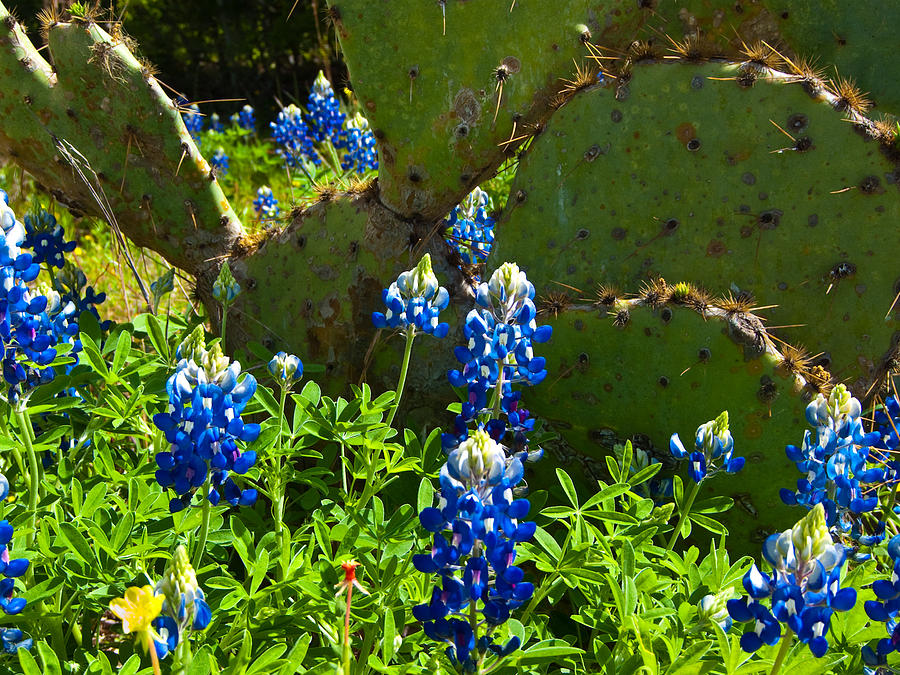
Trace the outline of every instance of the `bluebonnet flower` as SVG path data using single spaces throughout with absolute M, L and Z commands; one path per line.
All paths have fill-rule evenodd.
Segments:
M 486 192 L 476 187 L 461 203 L 452 210 L 445 222 L 445 238 L 452 247 L 458 251 L 464 263 L 470 265 L 483 263 L 491 251 L 494 240 L 494 219 L 487 215 L 491 207 L 490 198 Z
M 106 301 L 107 295 L 103 292 L 96 292 L 92 286 L 88 286 L 86 277 L 82 270 L 76 265 L 67 261 L 61 271 L 54 276 L 53 283 L 54 290 L 59 294 L 59 301 L 61 305 L 66 305 L 71 302 L 75 307 L 74 315 L 77 316 L 86 311 L 92 314 L 98 321 L 102 331 L 108 331 L 113 321 L 102 319 L 96 307 Z M 76 339 L 74 352 L 80 351 L 80 344 Z
M 23 631 L 17 628 L 0 629 L 0 640 L 2 640 L 2 648 L 5 653 L 14 655 L 20 649 L 30 650 L 33 645 L 33 638 L 25 638 Z
M 239 128 L 251 131 L 255 131 L 255 112 L 252 106 L 248 105 L 243 106 L 242 110 L 231 116 L 231 122 L 239 127 Z
M 441 575 L 428 602 L 413 607 L 413 615 L 424 624 L 425 634 L 433 639 L 446 643 L 448 658 L 462 670 L 471 671 L 487 652 L 505 656 L 519 647 L 519 639 L 514 637 L 503 645 L 495 644 L 492 635 L 496 628 L 508 620 L 512 611 L 527 602 L 533 595 L 534 585 L 524 580 L 524 571 L 515 565 L 516 544 L 531 539 L 536 529 L 534 522 L 523 522 L 530 508 L 528 499 L 513 499 L 513 488 L 522 480 L 524 471 L 521 460 L 517 455 L 510 456 L 484 429 L 477 429 L 450 454 L 440 473 L 441 495 L 438 506 L 424 508 L 419 516 L 422 526 L 435 535 L 430 553 L 413 555 L 413 565 L 421 572 Z M 469 605 L 473 602 L 483 619 L 477 626 L 484 632 L 479 639 L 469 621 Z
M 744 467 L 745 457 L 733 457 L 733 439 L 728 426 L 728 411 L 723 411 L 717 418 L 701 425 L 696 432 L 694 450 L 689 453 L 684 447 L 677 432 L 670 437 L 670 450 L 675 459 L 689 459 L 689 473 L 693 481 L 699 484 L 705 477 L 714 475 L 721 470 L 730 473 L 735 473 Z
M 221 146 L 216 149 L 216 151 L 210 160 L 210 163 L 216 171 L 217 175 L 223 176 L 228 174 L 230 166 L 229 165 L 229 158 Z
M 306 117 L 310 135 L 316 143 L 320 143 L 336 139 L 341 130 L 345 115 L 340 111 L 340 107 L 330 83 L 322 71 L 319 71 L 309 95 L 306 110 Z
M 274 196 L 270 187 L 266 186 L 262 186 L 257 191 L 257 196 L 253 203 L 256 214 L 258 219 L 269 218 L 276 218 L 279 214 L 278 200 Z
M 256 463 L 255 451 L 241 451 L 238 442 L 248 443 L 256 440 L 260 431 L 259 424 L 244 424 L 240 414 L 256 391 L 257 383 L 254 377 L 248 374 L 239 382 L 240 364 L 225 357 L 217 342 L 209 351 L 205 349 L 201 325 L 176 350 L 179 360 L 175 372 L 166 383 L 169 401 L 168 412 L 156 414 L 153 419 L 155 425 L 162 430 L 171 446 L 170 450 L 158 453 L 156 479 L 163 488 L 170 488 L 178 495 L 170 501 L 170 511 L 182 510 L 189 502 L 192 494 L 208 480 L 211 488 L 205 496 L 214 504 L 219 503 L 221 489 L 226 500 L 233 505 L 252 505 L 257 499 L 256 489 L 241 490 L 231 477 L 231 473 L 244 474 Z
M 270 360 L 267 366 L 268 370 L 282 387 L 289 388 L 303 377 L 303 363 L 297 356 L 288 354 L 284 351 L 280 351 Z
M 179 545 L 166 568 L 165 572 L 154 588 L 154 593 L 165 597 L 160 614 L 152 623 L 159 639 L 155 641 L 157 653 L 161 658 L 175 649 L 180 641 L 186 638 L 192 630 L 203 630 L 210 624 L 212 612 L 196 579 L 196 575 L 184 546 Z
M 281 146 L 277 151 L 288 167 L 296 167 L 305 162 L 311 162 L 316 165 L 321 164 L 321 159 L 314 146 L 315 140 L 303 118 L 302 112 L 296 105 L 292 104 L 278 113 L 276 121 L 270 123 L 275 142 Z
M 213 285 L 212 294 L 214 299 L 223 304 L 230 304 L 241 293 L 241 288 L 238 282 L 234 278 L 231 272 L 229 263 L 226 261 L 221 266 L 216 280 Z
M 341 160 L 341 168 L 346 171 L 355 169 L 360 174 L 370 170 L 377 170 L 378 166 L 375 137 L 369 129 L 369 123 L 359 112 L 346 121 L 346 126 L 333 140 L 335 147 L 346 150 Z
M 22 243 L 22 248 L 29 248 L 33 250 L 33 262 L 39 264 L 46 263 L 51 267 L 62 269 L 65 263 L 65 253 L 73 252 L 77 245 L 75 241 L 66 242 L 64 230 L 53 215 L 44 209 L 40 209 L 38 213 L 26 215 L 24 221 L 26 236 Z
M 224 129 L 224 128 L 220 120 L 220 116 L 216 113 L 212 113 L 210 117 L 210 131 L 216 133 L 221 133 Z
M 40 271 L 40 266 L 29 253 L 23 252 L 20 248 L 25 239 L 26 231 L 4 199 L 0 203 L 0 306 L 0 337 L 3 343 L 2 365 L 4 378 L 9 386 L 9 397 L 12 402 L 28 393 L 35 386 L 52 381 L 56 374 L 51 364 L 57 354 L 57 345 L 61 343 L 73 344 L 77 349 L 80 345 L 77 340 L 76 306 L 71 302 L 66 302 L 56 293 L 48 289 L 42 295 L 28 285 L 36 279 Z
M 743 586 L 750 596 L 727 601 L 728 612 L 734 621 L 754 621 L 754 628 L 741 636 L 741 646 L 744 651 L 754 652 L 764 644 L 773 645 L 781 638 L 781 623 L 786 624 L 817 658 L 823 656 L 828 649 L 827 634 L 833 612 L 850 610 L 856 602 L 856 589 L 840 587 L 840 571 L 846 560 L 846 551 L 842 545 L 834 543 L 828 529 L 823 506 L 818 504 L 791 529 L 769 536 L 763 547 L 763 555 L 773 568 L 771 575 L 762 571 L 754 564 L 743 578 Z M 770 599 L 770 608 L 759 601 Z
M 890 580 L 882 579 L 875 581 L 872 585 L 872 589 L 879 600 L 869 600 L 864 603 L 864 609 L 869 618 L 876 622 L 884 622 L 888 636 L 879 640 L 874 650 L 868 645 L 864 646 L 862 650 L 863 659 L 868 664 L 874 666 L 883 666 L 887 664 L 886 657 L 893 652 L 900 650 L 900 624 L 896 618 L 900 610 L 900 535 L 895 535 L 888 544 L 888 553 L 892 561 L 892 572 Z
M 547 374 L 545 358 L 533 356 L 533 343 L 545 343 L 552 335 L 552 327 L 536 325 L 536 311 L 533 301 L 535 289 L 515 263 L 505 263 L 492 274 L 489 282 L 480 284 L 476 292 L 476 301 L 483 309 L 472 309 L 467 316 L 463 331 L 467 345 L 455 348 L 455 356 L 463 365 L 462 370 L 451 370 L 447 375 L 453 386 L 467 386 L 469 399 L 463 406 L 463 414 L 466 421 L 485 411 L 487 391 L 500 386 L 501 409 L 508 413 L 518 411 L 518 396 L 512 392 L 512 384 L 536 385 L 544 380 Z
M 866 434 L 862 426 L 860 402 L 849 393 L 844 384 L 837 384 L 826 399 L 821 393 L 806 408 L 806 418 L 816 431 L 805 430 L 802 447 L 787 445 L 786 454 L 804 476 L 797 481 L 797 492 L 782 488 L 780 497 L 788 505 L 802 504 L 808 508 L 820 503 L 824 506 L 828 524 L 837 528 L 843 534 L 860 536 L 860 515 L 874 510 L 878 506 L 877 486 L 885 482 L 887 473 L 884 464 L 876 460 L 870 465 L 870 447 L 885 443 L 883 432 L 875 431 Z
M 426 253 L 415 268 L 401 273 L 395 282 L 382 292 L 382 298 L 386 306 L 386 312 L 372 312 L 372 321 L 376 328 L 385 328 L 420 331 L 442 338 L 448 334 L 449 328 L 448 324 L 439 322 L 439 313 L 447 307 L 449 302 L 449 295 L 446 289 L 440 286 L 437 278 L 432 269 L 430 254 Z
M 19 597 L 14 597 L 15 585 L 15 579 L 24 575 L 31 562 L 25 558 L 10 559 L 9 545 L 14 535 L 14 529 L 6 519 L 0 521 L 0 573 L 4 576 L 0 581 L 0 608 L 6 614 L 11 615 L 20 613 L 26 605 L 26 599 Z
M 698 604 L 698 620 L 700 624 L 713 623 L 717 623 L 726 633 L 730 630 L 732 623 L 732 619 L 727 610 L 727 601 L 732 599 L 733 591 L 730 589 L 717 594 L 708 594 L 703 597 Z
M 200 134 L 203 130 L 204 126 L 203 118 L 199 110 L 199 106 L 196 104 L 184 105 L 188 102 L 184 99 L 179 99 L 179 103 L 183 108 L 182 113 L 182 118 L 189 133 L 199 147 L 200 141 Z

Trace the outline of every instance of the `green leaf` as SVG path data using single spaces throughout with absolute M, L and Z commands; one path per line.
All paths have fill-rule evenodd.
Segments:
M 623 539 L 622 544 L 622 551 L 621 566 L 622 572 L 625 576 L 630 578 L 634 576 L 635 570 L 635 553 L 632 544 L 627 539 Z
M 82 335 L 87 334 L 96 341 L 100 341 L 102 334 L 99 322 L 92 312 L 88 311 L 84 311 L 79 314 L 78 323 L 79 334 Z
M 604 501 L 621 495 L 629 491 L 630 485 L 626 483 L 616 483 L 616 484 L 603 488 L 586 502 L 582 508 L 584 510 L 589 508 Z
M 82 334 L 80 337 L 83 348 L 82 352 L 87 356 L 88 361 L 93 370 L 99 374 L 105 379 L 108 377 L 109 372 L 105 361 L 101 355 L 100 351 L 97 345 L 90 336 Z
M 295 643 L 291 650 L 285 658 L 286 662 L 282 667 L 278 675 L 292 675 L 300 671 L 312 638 L 312 633 L 307 633 L 300 637 Z
M 734 500 L 730 497 L 720 495 L 711 497 L 695 502 L 691 509 L 691 513 L 720 513 L 728 511 L 734 505 Z
M 211 650 L 208 645 L 204 645 L 194 656 L 192 661 L 185 675 L 208 675 L 211 671 L 210 665 L 214 658 Z
M 281 656 L 286 649 L 286 645 L 282 644 L 278 644 L 271 647 L 258 657 L 254 659 L 252 664 L 247 673 L 249 675 L 256 673 L 266 673 L 270 672 L 269 666 Z
M 707 641 L 700 641 L 692 644 L 684 649 L 679 656 L 666 671 L 666 675 L 695 675 L 702 672 L 698 663 L 703 656 L 711 648 L 711 643 Z M 710 668 L 714 664 L 709 664 Z
M 723 535 L 727 535 L 727 530 L 723 524 L 716 520 L 707 516 L 695 513 L 691 511 L 690 518 L 695 524 L 715 534 Z
M 569 646 L 539 646 L 545 643 L 541 642 L 527 650 L 523 651 L 517 661 L 521 665 L 534 665 L 547 662 L 554 662 L 562 658 L 574 656 L 585 653 L 583 650 Z
M 578 500 L 576 491 L 572 480 L 564 470 L 557 468 L 556 473 L 558 479 L 566 495 L 573 507 L 578 508 Z
M 553 537 L 553 536 L 541 527 L 537 527 L 534 536 L 535 541 L 537 541 L 546 552 L 553 556 L 554 560 L 559 560 L 562 554 L 562 550 L 560 546 Z
M 279 402 L 268 388 L 262 386 L 258 386 L 255 398 L 272 417 L 278 419 L 280 412 Z
M 258 551 L 258 558 L 253 568 L 250 590 L 250 595 L 255 596 L 261 584 L 265 577 L 269 564 L 269 558 L 267 550 L 261 547 Z
M 385 609 L 384 624 L 384 632 L 382 646 L 382 650 L 383 660 L 385 664 L 389 664 L 394 654 L 394 645 L 396 633 L 396 629 L 393 611 L 389 608 Z
M 36 646 L 42 662 L 44 675 L 62 675 L 60 664 L 58 658 L 52 649 L 43 641 L 38 641 Z
M 22 667 L 24 675 L 43 675 L 33 656 L 26 649 L 19 649 L 17 652 L 20 664 Z
M 59 524 L 59 533 L 60 537 L 73 553 L 77 556 L 84 562 L 93 567 L 96 567 L 96 559 L 92 549 L 88 542 L 79 530 L 72 524 L 68 522 L 63 522 Z
M 629 478 L 628 483 L 633 487 L 648 481 L 658 473 L 662 469 L 663 465 L 660 463 L 656 463 L 647 466 L 637 472 Z
M 434 502 L 434 489 L 431 481 L 428 477 L 423 477 L 420 482 L 417 497 L 417 511 L 421 512 L 424 508 L 433 506 Z
M 167 362 L 170 360 L 169 346 L 165 336 L 161 322 L 156 316 L 147 314 L 146 317 L 149 338 L 156 352 Z
M 136 654 L 132 654 L 120 669 L 118 675 L 135 675 L 140 670 L 141 664 L 141 658 Z
M 112 371 L 117 374 L 121 372 L 128 356 L 131 350 L 132 338 L 128 331 L 123 329 L 120 333 L 117 341 L 112 363 Z
M 108 488 L 106 482 L 100 482 L 93 487 L 85 498 L 81 508 L 76 513 L 76 518 L 81 518 L 90 519 L 94 513 L 104 502 Z

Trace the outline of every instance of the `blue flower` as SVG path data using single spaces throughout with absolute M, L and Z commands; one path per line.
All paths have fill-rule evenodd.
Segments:
M 449 330 L 448 324 L 439 322 L 439 313 L 449 305 L 449 295 L 446 289 L 440 286 L 437 278 L 432 269 L 430 254 L 426 253 L 415 268 L 401 273 L 395 282 L 383 291 L 382 298 L 386 306 L 386 312 L 372 312 L 372 321 L 376 328 L 387 328 L 405 330 L 411 329 L 421 331 L 439 338 L 445 337 Z
M 219 116 L 217 113 L 212 113 L 210 117 L 210 131 L 214 133 L 221 133 L 224 129 Z
M 856 590 L 851 588 L 840 589 L 840 571 L 847 558 L 844 546 L 834 543 L 828 530 L 823 506 L 819 503 L 791 529 L 769 536 L 763 547 L 764 558 L 774 567 L 771 576 L 759 570 L 755 563 L 742 579 L 744 587 L 750 597 L 727 601 L 728 613 L 735 622 L 754 621 L 754 628 L 741 636 L 741 647 L 751 653 L 764 644 L 776 644 L 781 634 L 781 623 L 786 624 L 817 658 L 823 656 L 828 648 L 827 635 L 833 611 L 847 611 L 856 604 Z M 759 601 L 769 598 L 771 610 Z
M 335 147 L 346 151 L 341 160 L 341 168 L 346 171 L 353 170 L 360 174 L 378 169 L 375 137 L 369 129 L 369 122 L 359 113 L 357 113 L 346 121 L 346 128 L 340 131 L 334 142 Z
M 33 262 L 40 264 L 47 262 L 48 266 L 62 269 L 65 263 L 65 254 L 73 251 L 76 247 L 76 241 L 65 242 L 64 228 L 58 224 L 56 218 L 46 210 L 40 209 L 38 213 L 26 215 L 24 219 L 24 223 L 27 234 L 22 243 L 22 248 L 29 248 L 33 250 Z
M 319 71 L 309 95 L 306 110 L 306 115 L 310 135 L 315 142 L 320 143 L 335 139 L 341 131 L 345 116 L 340 110 L 339 103 L 335 97 L 331 84 L 322 71 Z
M 202 326 L 182 343 L 178 350 L 179 363 L 166 385 L 169 401 L 168 412 L 153 415 L 154 424 L 165 433 L 171 450 L 158 453 L 156 479 L 163 488 L 171 488 L 177 495 L 170 503 L 170 511 L 178 511 L 188 504 L 193 493 L 209 479 L 210 491 L 205 496 L 215 505 L 223 495 L 231 505 L 252 505 L 258 496 L 255 489 L 239 489 L 230 474 L 245 474 L 256 462 L 256 452 L 242 451 L 237 443 L 250 443 L 257 439 L 261 430 L 258 424 L 245 424 L 240 415 L 257 388 L 256 378 L 248 374 L 239 382 L 240 364 L 225 357 L 217 343 L 207 352 L 203 343 Z
M 221 146 L 216 149 L 216 151 L 210 160 L 210 164 L 214 167 L 217 175 L 222 176 L 227 175 L 229 171 L 229 157 L 225 153 L 224 149 Z
M 440 473 L 441 497 L 438 507 L 426 507 L 420 514 L 420 522 L 428 531 L 435 532 L 430 553 L 413 555 L 413 565 L 421 572 L 440 575 L 439 584 L 432 589 L 430 602 L 414 606 L 413 615 L 423 623 L 426 635 L 448 645 L 447 653 L 452 662 L 466 669 L 473 669 L 477 659 L 488 652 L 503 656 L 517 648 L 519 643 L 510 641 L 502 647 L 493 643 L 489 631 L 476 642 L 467 614 L 471 603 L 481 603 L 480 612 L 486 624 L 493 627 L 508 621 L 510 612 L 530 599 L 534 591 L 534 585 L 524 580 L 524 570 L 514 565 L 517 543 L 529 540 L 535 532 L 535 523 L 521 521 L 527 516 L 530 506 L 526 499 L 512 499 L 512 490 L 522 480 L 523 474 L 520 458 L 510 455 L 483 429 L 477 429 L 452 451 Z
M 253 203 L 256 214 L 258 219 L 267 218 L 276 218 L 279 214 L 278 200 L 274 196 L 270 187 L 266 186 L 262 186 L 257 191 L 257 196 Z
M 2 640 L 2 648 L 5 653 L 14 655 L 20 649 L 30 650 L 33 645 L 33 639 L 24 637 L 23 631 L 17 628 L 0 629 L 0 640 Z
M 723 411 L 717 418 L 701 425 L 696 431 L 694 451 L 687 452 L 678 434 L 674 432 L 670 439 L 670 452 L 677 459 L 689 459 L 689 475 L 695 483 L 699 483 L 707 477 L 722 471 L 734 473 L 744 467 L 745 458 L 733 456 L 733 439 L 728 426 L 728 411 Z
M 883 523 L 876 521 L 874 536 L 866 534 L 860 515 L 874 510 L 878 506 L 877 487 L 885 482 L 896 484 L 896 468 L 888 460 L 894 432 L 883 425 L 876 431 L 866 433 L 862 426 L 860 402 L 849 393 L 844 384 L 837 384 L 827 398 L 820 394 L 806 408 L 806 418 L 816 429 L 805 431 L 802 446 L 787 445 L 786 452 L 788 458 L 796 464 L 803 477 L 797 480 L 797 490 L 781 489 L 781 498 L 788 505 L 800 504 L 810 508 L 821 502 L 829 526 L 834 526 L 855 541 L 872 543 L 878 540 L 878 532 L 883 530 Z M 880 418 L 876 412 L 876 421 L 885 420 L 884 412 Z
M 269 371 L 282 387 L 289 388 L 303 377 L 303 364 L 299 357 L 280 351 L 270 360 L 267 366 Z
M 253 107 L 249 105 L 244 105 L 242 109 L 231 117 L 231 121 L 239 127 L 239 128 L 251 131 L 255 131 L 255 113 Z
M 302 112 L 296 105 L 292 104 L 278 113 L 276 121 L 270 123 L 275 142 L 281 146 L 277 151 L 283 158 L 287 167 L 295 167 L 307 162 L 317 165 L 321 164 L 321 159 L 314 146 L 315 138 L 304 120 Z
M 487 215 L 491 207 L 491 202 L 488 194 L 479 188 L 475 188 L 461 203 L 452 210 L 445 222 L 445 238 L 450 245 L 458 251 L 464 264 L 473 265 L 483 263 L 490 253 L 494 240 L 494 219 Z
M 184 105 L 188 102 L 182 98 L 177 99 L 178 105 L 182 107 L 182 111 L 181 115 L 185 125 L 190 135 L 199 146 L 199 136 L 203 129 L 204 125 L 203 118 L 200 112 L 197 104 Z

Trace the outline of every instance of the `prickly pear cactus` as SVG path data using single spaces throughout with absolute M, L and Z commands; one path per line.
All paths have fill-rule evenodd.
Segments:
M 894 53 L 894 44 L 883 39 L 885 26 L 896 26 L 900 20 L 900 8 L 897 4 L 866 0 L 850 3 L 833 0 L 764 0 L 785 44 L 799 56 L 815 57 L 820 68 L 833 66 L 838 75 L 850 78 L 877 103 L 876 113 L 900 114 L 900 67 Z
M 76 210 L 106 217 L 103 211 L 112 213 L 122 230 L 139 245 L 152 247 L 180 267 L 195 272 L 229 252 L 241 235 L 241 227 L 217 183 L 214 173 L 199 152 L 183 124 L 179 112 L 152 75 L 152 69 L 136 60 L 122 38 L 113 37 L 82 14 L 65 23 L 49 19 L 45 26 L 52 66 L 38 53 L 21 26 L 0 3 L 0 109 L 4 120 L 0 130 L 0 153 L 11 156 L 39 180 L 50 187 L 59 200 Z M 73 169 L 72 161 L 78 165 L 84 179 Z
M 677 431 L 683 439 L 692 439 L 696 427 L 728 409 L 737 453 L 748 460 L 738 477 L 727 476 L 710 479 L 709 491 L 732 496 L 737 506 L 722 519 L 733 536 L 729 542 L 746 542 L 748 551 L 793 516 L 779 498 L 780 483 L 771 477 L 791 474 L 797 470 L 785 457 L 783 446 L 802 437 L 805 424 L 804 409 L 810 395 L 822 387 L 827 376 L 821 369 L 807 380 L 800 376 L 804 363 L 794 351 L 786 359 L 769 338 L 760 319 L 746 310 L 746 304 L 731 298 L 713 299 L 687 284 L 668 285 L 660 281 L 645 286 L 640 298 L 624 299 L 608 288 L 596 305 L 581 304 L 560 292 L 539 298 L 538 308 L 553 327 L 552 349 L 545 350 L 551 374 L 545 383 L 524 393 L 524 405 L 548 420 L 551 428 L 562 434 L 565 442 L 551 450 L 560 462 L 581 462 L 587 470 L 573 473 L 601 479 L 606 471 L 602 457 L 611 454 L 615 444 L 630 440 L 672 469 L 669 436 Z
M 896 262 L 900 236 L 895 226 L 900 218 L 896 145 L 871 137 L 879 132 L 847 106 L 847 102 L 826 91 L 821 82 L 799 81 L 800 75 L 774 73 L 757 64 L 673 63 L 634 66 L 630 79 L 584 90 L 558 112 L 522 158 L 504 216 L 498 224 L 494 261 L 518 258 L 538 287 L 549 288 L 555 282 L 575 287 L 589 297 L 597 284 L 611 282 L 633 288 L 655 276 L 684 279 L 711 289 L 725 289 L 754 296 L 777 337 L 822 353 L 820 362 L 862 397 L 882 375 L 893 351 L 892 335 L 900 326 L 900 308 L 893 303 L 900 287 Z
M 434 237 L 429 245 L 409 247 L 411 241 L 422 241 L 427 234 L 421 227 L 402 221 L 378 203 L 373 184 L 349 193 L 326 192 L 317 204 L 298 212 L 291 225 L 229 263 L 243 290 L 229 311 L 229 344 L 239 345 L 254 339 L 270 350 L 288 348 L 305 355 L 308 362 L 325 365 L 326 387 L 338 393 L 359 380 L 365 370 L 369 382 L 388 390 L 396 386 L 399 357 L 403 348 L 402 339 L 388 340 L 387 334 L 377 341 L 371 318 L 372 311 L 383 308 L 382 291 L 403 270 L 414 266 L 423 253 L 430 253 L 436 263 L 436 273 L 453 296 L 459 299 L 459 271 L 446 263 L 444 241 Z M 433 410 L 442 408 L 450 391 L 444 374 L 453 361 L 449 351 L 420 348 L 416 353 L 417 368 L 410 373 L 410 385 L 417 391 L 433 393 L 419 397 L 418 404 Z
M 433 2 L 425 5 L 415 0 L 397 2 L 331 1 L 328 12 L 340 40 L 358 98 L 378 140 L 380 197 L 387 206 L 404 215 L 435 219 L 443 216 L 480 181 L 487 178 L 529 132 L 549 115 L 559 92 L 568 85 L 560 79 L 571 77 L 573 59 L 589 71 L 598 72 L 584 41 L 595 40 L 627 45 L 646 17 L 632 0 L 512 3 Z

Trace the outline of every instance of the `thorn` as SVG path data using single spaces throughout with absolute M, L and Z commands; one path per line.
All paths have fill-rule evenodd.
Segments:
M 781 127 L 775 122 L 771 119 L 769 119 L 770 123 L 774 125 L 777 129 L 787 136 L 793 141 L 796 142 L 797 139 L 794 137 L 788 132 Z
M 180 170 L 180 167 L 188 151 L 188 147 L 184 147 L 183 150 L 182 154 L 177 166 L 175 176 L 177 177 Z
M 885 319 L 888 319 L 889 316 L 897 302 L 900 297 L 900 292 L 898 292 L 885 316 Z
M 509 10 L 510 14 L 512 12 L 516 4 L 516 1 L 518 0 L 513 0 Z
M 299 0 L 295 0 L 293 4 L 285 21 L 285 22 L 289 21 L 291 17 L 293 12 L 299 3 Z
M 854 189 L 854 186 L 850 186 L 839 190 L 829 192 L 831 193 L 829 194 L 839 194 Z
M 497 103 L 494 116 L 492 122 L 492 129 L 495 123 L 499 112 L 499 108 L 501 103 L 503 90 L 503 82 L 499 82 L 497 88 L 498 94 L 497 99 Z

